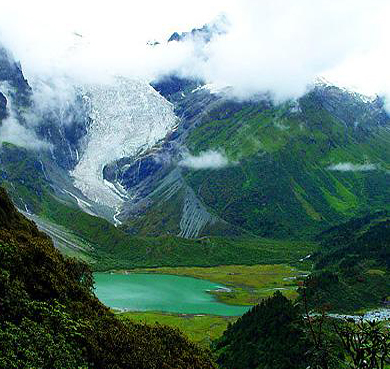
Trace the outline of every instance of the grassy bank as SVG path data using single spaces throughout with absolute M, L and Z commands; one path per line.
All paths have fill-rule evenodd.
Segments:
M 122 319 L 128 319 L 141 323 L 166 325 L 178 328 L 187 335 L 191 341 L 202 344 L 204 346 L 208 346 L 211 341 L 221 336 L 226 329 L 229 322 L 232 323 L 238 319 L 238 317 L 228 317 L 204 315 L 176 314 L 172 314 L 156 312 L 127 312 L 117 315 Z

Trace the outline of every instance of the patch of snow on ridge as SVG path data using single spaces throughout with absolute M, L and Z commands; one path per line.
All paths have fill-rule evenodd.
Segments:
M 197 87 L 190 92 L 193 93 L 194 93 L 198 91 L 205 90 L 209 91 L 212 94 L 219 94 L 229 89 L 231 87 L 227 85 L 209 83 L 201 86 L 199 86 Z
M 152 147 L 176 126 L 177 119 L 174 113 L 173 106 L 146 82 L 117 77 L 111 85 L 91 85 L 82 87 L 82 94 L 85 101 L 89 106 L 90 116 L 92 122 L 87 132 L 85 147 L 80 155 L 80 159 L 77 165 L 71 173 L 74 179 L 75 186 L 80 189 L 85 196 L 94 202 L 114 208 L 118 208 L 126 197 L 126 192 L 122 190 L 120 184 L 112 184 L 103 179 L 103 168 L 108 164 L 121 158 L 136 155 Z
M 369 92 L 360 89 L 355 86 L 351 86 L 343 85 L 343 84 L 336 81 L 330 81 L 324 77 L 317 77 L 314 82 L 314 86 L 319 86 L 336 87 L 345 92 L 359 99 L 364 103 L 366 103 L 370 104 L 374 103 L 378 96 L 377 94 L 367 93 Z

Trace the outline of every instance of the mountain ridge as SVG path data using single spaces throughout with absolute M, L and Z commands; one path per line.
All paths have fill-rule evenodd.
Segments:
M 390 120 L 381 99 L 366 99 L 361 95 L 332 86 L 318 84 L 299 100 L 278 104 L 263 96 L 260 100 L 242 101 L 232 100 L 226 91 L 216 92 L 208 88 L 200 81 L 183 79 L 172 75 L 153 83 L 153 87 L 172 107 L 177 122 L 149 146 L 131 154 L 125 152 L 101 166 L 97 174 L 113 194 L 121 192 L 124 202 L 121 208 L 102 206 L 88 198 L 82 189 L 76 188 L 72 174 L 86 148 L 86 139 L 95 125 L 79 97 L 68 111 L 69 124 L 61 125 L 50 110 L 40 118 L 41 124 L 33 128 L 40 138 L 51 141 L 52 148 L 47 152 L 21 150 L 2 144 L 2 181 L 7 187 L 20 207 L 39 214 L 44 199 L 50 192 L 58 201 L 78 206 L 84 211 L 106 218 L 126 232 L 142 236 L 176 235 L 186 238 L 196 238 L 206 236 L 257 236 L 280 239 L 313 239 L 316 234 L 338 223 L 368 212 L 387 209 L 390 196 L 386 184 L 389 171 Z M 185 157 L 201 158 L 207 152 L 219 153 L 227 163 L 223 168 L 198 170 L 180 165 Z M 13 162 L 12 154 L 31 161 L 29 167 L 34 173 L 23 172 L 23 163 Z M 19 65 L 10 63 L 6 65 L 15 65 L 8 77 L 20 81 L 22 73 Z M 16 109 L 25 103 L 16 99 Z
M 378 169 L 378 173 L 371 171 L 375 176 L 380 176 L 384 189 L 389 157 L 387 146 L 388 140 L 388 116 L 383 109 L 383 103 L 379 98 L 373 102 L 363 101 L 359 95 L 349 93 L 335 87 L 319 86 L 300 100 L 306 112 L 307 117 L 299 112 L 300 106 L 295 104 L 278 107 L 267 101 L 242 103 L 232 102 L 201 90 L 196 90 L 193 84 L 187 84 L 187 88 L 183 90 L 184 81 L 179 84 L 181 91 L 173 89 L 171 85 L 176 79 L 169 79 L 161 85 L 155 85 L 161 91 L 175 104 L 177 115 L 184 119 L 178 133 L 186 146 L 196 155 L 211 149 L 217 150 L 224 149 L 232 163 L 242 160 L 244 165 L 252 166 L 263 161 L 262 167 L 268 164 L 270 173 L 274 171 L 270 164 L 280 165 L 279 161 L 288 160 L 282 152 L 284 146 L 293 145 L 295 139 L 297 148 L 288 149 L 298 150 L 297 157 L 306 151 L 307 161 L 313 160 L 313 155 L 320 157 L 327 153 L 332 153 L 327 162 L 316 164 L 318 175 L 329 178 L 324 180 L 328 182 L 335 176 L 339 177 L 344 172 L 328 168 L 335 164 L 344 161 L 355 160 L 363 164 L 367 161 L 366 154 L 378 156 L 372 149 L 367 148 L 365 141 L 370 140 L 369 145 L 381 144 L 379 162 L 367 167 L 373 169 Z M 318 194 L 318 198 L 326 196 L 324 203 L 331 201 L 333 217 L 344 218 L 351 204 L 348 204 L 349 190 L 342 183 L 337 185 L 340 192 L 336 197 L 328 191 Z M 199 197 L 199 190 L 196 186 L 197 177 L 204 177 L 204 190 L 213 186 L 211 181 L 225 171 L 231 173 L 237 171 L 242 167 L 242 163 L 221 170 L 207 171 L 185 171 L 185 180 Z M 304 192 L 306 184 L 296 185 L 293 191 L 289 190 L 298 201 L 296 206 L 303 207 L 307 215 L 301 215 L 302 219 L 313 217 L 319 219 L 323 216 L 307 198 Z M 358 106 L 346 111 L 337 110 L 337 102 L 342 98 L 347 99 L 348 105 L 351 100 Z M 305 158 L 301 158 L 301 163 L 296 163 L 298 171 L 306 170 L 313 171 L 314 167 L 305 169 Z M 352 145 L 362 146 L 361 153 L 351 151 L 348 147 Z M 221 141 L 216 140 L 221 129 L 226 131 L 225 136 L 221 136 Z M 197 112 L 197 97 L 203 109 Z M 269 179 L 266 184 L 276 183 L 277 179 Z M 273 159 L 275 154 L 284 156 L 279 159 Z M 200 199 L 203 204 L 208 205 L 204 197 Z M 260 133 L 260 141 L 256 142 L 255 137 Z M 214 208 L 211 213 L 221 216 Z M 308 131 L 304 135 L 299 132 L 304 129 Z M 255 157 L 262 152 L 263 159 Z M 183 95 L 191 94 L 188 101 Z M 248 160 L 252 160 L 254 164 L 245 164 Z M 263 123 L 264 135 L 260 130 Z M 244 140 L 246 147 L 238 140 Z M 261 198 L 261 194 L 256 190 L 257 196 Z M 207 113 L 208 104 L 212 109 Z M 320 108 L 324 113 L 316 112 Z M 229 132 L 226 126 L 226 121 L 229 125 Z M 237 142 L 232 141 L 237 135 Z M 346 102 L 340 106 L 348 106 Z M 226 198 L 223 203 L 230 202 Z M 258 133 L 251 134 L 256 129 Z M 241 136 L 236 133 L 241 131 Z M 375 142 L 377 136 L 379 141 Z

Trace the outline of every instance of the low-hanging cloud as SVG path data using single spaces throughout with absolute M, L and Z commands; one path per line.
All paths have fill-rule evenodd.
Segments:
M 3 121 L 0 127 L 0 146 L 4 143 L 9 143 L 29 149 L 36 150 L 49 149 L 51 145 L 46 142 L 39 139 L 33 130 L 26 127 L 20 124 L 16 118 L 11 114 L 7 119 L 3 120 Z
M 377 170 L 379 165 L 370 163 L 362 164 L 355 164 L 348 162 L 342 162 L 344 163 L 340 163 L 329 166 L 328 169 L 333 171 L 352 172 L 361 172 Z
M 0 146 L 4 143 L 9 143 L 29 149 L 36 150 L 42 150 L 50 149 L 51 145 L 45 141 L 41 140 L 36 134 L 34 130 L 34 124 L 37 120 L 33 112 L 29 111 L 24 113 L 20 113 L 23 120 L 29 124 L 22 124 L 14 110 L 13 105 L 13 101 L 10 97 L 10 90 L 13 88 L 6 83 L 0 83 L 0 93 L 7 98 L 7 117 L 0 122 Z
M 113 75 L 151 80 L 167 73 L 175 72 L 183 76 L 201 78 L 207 83 L 218 86 L 230 86 L 235 97 L 246 98 L 262 92 L 270 92 L 277 101 L 301 96 L 316 77 L 325 75 L 329 80 L 352 86 L 358 89 L 390 96 L 390 54 L 387 45 L 387 36 L 390 30 L 386 17 L 390 10 L 390 3 L 386 0 L 341 0 L 337 1 L 321 0 L 221 0 L 190 2 L 175 0 L 164 2 L 149 0 L 137 3 L 114 0 L 109 3 L 87 0 L 82 2 L 74 0 L 62 3 L 61 7 L 56 3 L 43 0 L 29 2 L 14 0 L 3 5 L 0 17 L 0 37 L 21 61 L 29 81 L 35 81 L 37 77 L 60 81 L 63 76 L 78 83 L 104 83 Z M 188 38 L 185 42 L 165 42 L 173 31 L 185 31 L 209 21 L 223 12 L 228 20 L 226 33 L 217 35 L 208 43 L 204 44 L 202 40 Z M 146 45 L 147 40 L 156 39 L 162 43 L 154 47 Z
M 213 150 L 208 150 L 203 152 L 202 152 L 197 155 L 192 155 L 188 153 L 184 155 L 183 159 L 179 162 L 179 166 L 195 170 L 216 169 L 221 169 L 226 167 L 231 164 L 225 154 L 221 152 Z

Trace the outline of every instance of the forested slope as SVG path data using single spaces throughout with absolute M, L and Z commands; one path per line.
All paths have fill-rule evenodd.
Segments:
M 36 226 L 15 210 L 4 190 L 0 188 L 0 354 L 0 368 L 8 368 L 34 367 L 39 368 L 73 368 L 77 367 L 116 368 L 178 368 L 213 368 L 214 364 L 209 354 L 189 341 L 176 330 L 165 326 L 150 327 L 142 324 L 126 323 L 117 319 L 94 295 L 92 274 L 88 266 L 82 262 L 62 256 L 54 247 L 50 239 L 38 230 Z

